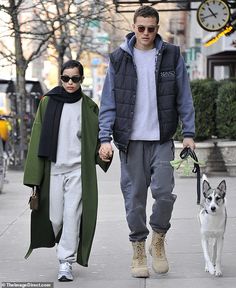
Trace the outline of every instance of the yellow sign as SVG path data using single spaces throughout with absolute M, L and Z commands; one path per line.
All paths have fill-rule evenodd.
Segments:
M 222 37 L 226 35 L 234 29 L 233 26 L 227 26 L 224 30 L 217 34 L 216 36 L 205 43 L 204 46 L 207 47 L 215 43 L 216 42 Z
M 0 138 L 5 141 L 7 141 L 9 137 L 9 130 L 10 132 L 9 126 L 9 122 L 6 120 L 0 119 Z

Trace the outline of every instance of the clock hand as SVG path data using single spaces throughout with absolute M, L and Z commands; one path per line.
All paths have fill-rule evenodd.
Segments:
M 214 15 L 211 14 L 203 17 L 201 17 L 201 19 L 205 19 L 213 16 L 215 17 L 217 16 L 214 16 L 218 14 L 219 13 L 214 13 L 216 14 Z
M 214 13 L 209 6 L 208 9 L 215 18 L 218 18 L 216 17 L 217 13 Z

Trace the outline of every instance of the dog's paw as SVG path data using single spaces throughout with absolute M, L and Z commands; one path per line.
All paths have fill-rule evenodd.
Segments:
M 216 277 L 221 277 L 223 275 L 221 269 L 217 268 L 216 267 L 215 274 Z
M 205 271 L 210 273 L 211 275 L 215 275 L 215 269 L 213 265 L 211 264 L 213 263 L 209 263 L 205 265 Z

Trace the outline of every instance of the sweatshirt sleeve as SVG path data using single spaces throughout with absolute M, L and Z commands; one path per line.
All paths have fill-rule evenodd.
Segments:
M 103 88 L 101 99 L 100 109 L 99 116 L 99 138 L 101 143 L 109 142 L 112 140 L 111 136 L 113 132 L 113 128 L 115 120 L 116 113 L 116 109 L 114 93 L 114 69 L 110 61 L 108 68 Z
M 180 56 L 177 65 L 176 69 L 177 85 L 177 108 L 180 118 L 180 120 L 182 124 L 182 133 L 184 137 L 189 137 L 193 138 L 195 135 L 195 113 L 193 103 L 192 95 L 190 87 L 189 79 L 185 65 L 185 64 L 184 60 L 182 56 Z

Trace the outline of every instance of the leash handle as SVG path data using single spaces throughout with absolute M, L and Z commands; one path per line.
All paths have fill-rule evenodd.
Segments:
M 200 167 L 198 163 L 198 159 L 195 153 L 191 148 L 187 147 L 185 147 L 180 153 L 180 158 L 183 159 L 188 159 L 186 158 L 191 157 L 194 161 L 194 166 L 192 171 L 193 173 L 197 173 L 197 203 L 199 206 L 200 202 L 201 195 L 200 178 Z

